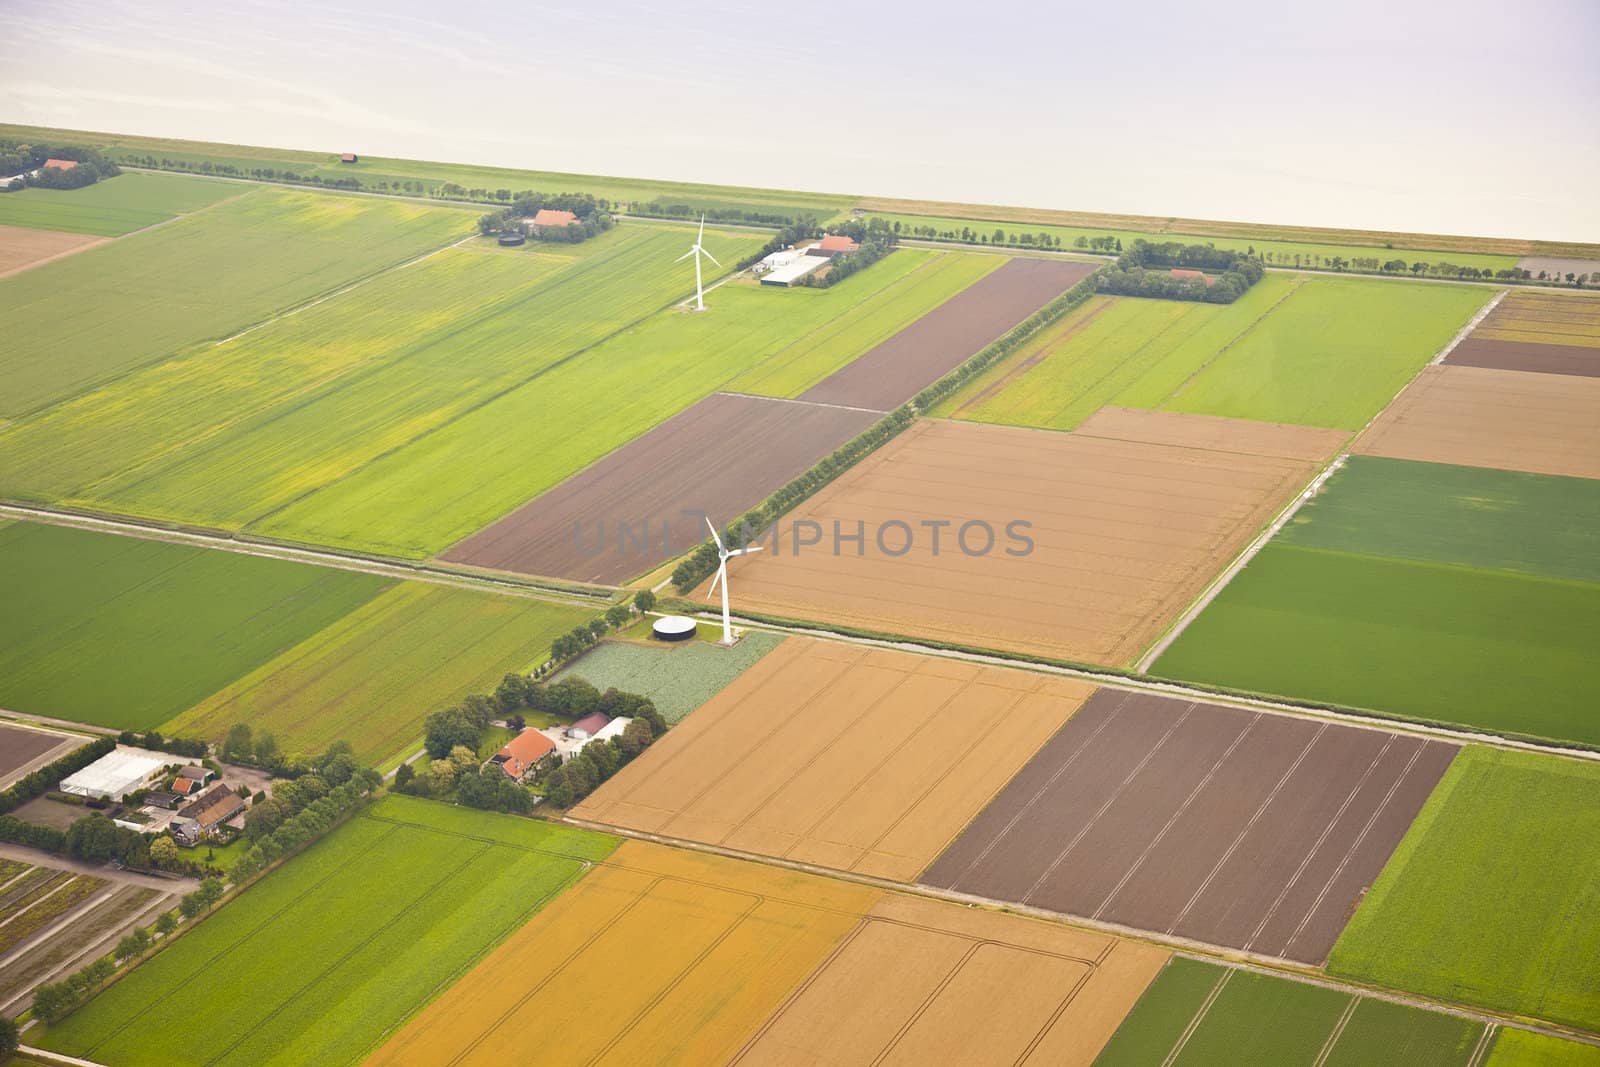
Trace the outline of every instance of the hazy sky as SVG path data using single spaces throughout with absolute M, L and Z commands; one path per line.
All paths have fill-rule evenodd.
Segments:
M 374 154 L 803 189 L 1191 217 L 1600 241 L 1600 0 L 1439 0 L 1097 3 L 716 0 L 670 5 L 604 0 L 552 5 L 534 0 L 351 0 L 312 5 L 224 0 L 0 0 L 0 121 Z

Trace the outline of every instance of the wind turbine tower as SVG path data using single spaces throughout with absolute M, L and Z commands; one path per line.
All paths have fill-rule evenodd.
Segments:
M 702 215 L 696 240 L 689 251 L 674 261 L 676 263 L 693 256 L 695 261 L 696 281 L 696 311 L 704 311 L 701 254 L 720 267 L 720 262 L 703 247 L 703 240 L 705 216 Z
M 762 550 L 761 544 L 730 551 L 725 546 L 708 516 L 706 522 L 718 550 L 719 560 L 717 572 L 707 594 L 707 599 L 711 598 L 720 583 L 722 594 L 723 645 L 730 647 L 733 643 L 730 616 L 728 584 L 726 565 L 729 559 Z

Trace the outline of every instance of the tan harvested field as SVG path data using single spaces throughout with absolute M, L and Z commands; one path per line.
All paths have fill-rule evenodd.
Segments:
M 1600 378 L 1459 366 L 1430 366 L 1421 374 L 1356 442 L 1354 451 L 1378 456 L 1537 473 L 1600 478 L 1600 437 L 1594 430 L 1600 423 Z
M 1094 687 L 1071 680 L 795 637 L 781 644 L 573 811 L 581 819 L 903 881 L 912 881 L 1087 699 Z
M 1479 339 L 1589 347 L 1600 347 L 1600 295 L 1572 295 L 1532 290 L 1515 290 L 1508 293 L 1472 333 L 1471 337 Z
M 732 1061 L 740 1065 L 889 1064 L 911 1067 L 935 1063 L 979 1065 L 1047 1064 L 1062 1067 L 1091 1064 L 1134 1003 L 1168 959 L 1167 951 L 1039 921 L 894 894 L 884 897 L 819 971 L 789 998 Z
M 926 1063 L 928 1048 L 959 1047 L 963 1064 L 1089 1063 L 1168 956 L 1161 950 L 1041 922 L 908 898 L 802 873 L 630 840 L 482 961 L 368 1060 L 369 1067 L 542 1061 L 621 1064 Z
M 1312 227 L 990 205 L 867 196 L 854 205 L 863 211 L 994 221 L 1142 231 L 1154 234 L 1178 234 L 1313 243 L 1324 243 L 1524 256 L 1577 257 L 1583 260 L 1600 260 L 1600 245 L 1586 243 Z
M 91 235 L 0 225 L 0 279 L 54 260 L 109 242 L 111 238 Z
M 737 560 L 730 567 L 735 606 L 743 610 L 1096 664 L 1119 665 L 1133 661 L 1345 440 L 1346 433 L 1171 413 L 1137 414 L 1114 410 L 1099 412 L 1073 433 L 929 420 L 912 427 L 810 501 L 782 524 L 777 549 Z M 994 529 L 995 545 L 984 555 L 984 528 L 972 526 L 963 551 L 958 535 L 965 524 L 982 522 Z M 1032 524 L 1017 530 L 1034 542 L 1031 552 L 1006 530 L 1012 521 Z M 865 545 L 833 541 L 834 526 L 848 536 L 865 529 Z M 797 549 L 797 532 L 822 543 Z

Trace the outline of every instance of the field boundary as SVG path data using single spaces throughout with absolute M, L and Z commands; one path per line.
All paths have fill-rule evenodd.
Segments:
M 0 517 L 206 548 L 371 574 L 376 576 L 419 581 L 516 596 L 579 607 L 592 607 L 610 602 L 616 592 L 611 589 L 484 573 L 423 561 L 364 555 L 239 534 L 186 529 L 133 518 L 54 508 L 31 503 L 18 503 L 0 499 Z
M 1452 351 L 1475 330 L 1482 322 L 1509 294 L 1510 289 L 1502 289 L 1498 294 L 1485 304 L 1433 358 L 1428 365 L 1441 365 Z

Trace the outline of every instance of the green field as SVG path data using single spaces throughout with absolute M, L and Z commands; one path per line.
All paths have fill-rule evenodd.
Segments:
M 1129 249 L 1138 238 L 1154 243 L 1175 241 L 1192 244 L 1208 244 L 1218 248 L 1242 251 L 1255 250 L 1271 267 L 1310 267 L 1333 257 L 1377 257 L 1383 261 L 1399 258 L 1411 262 L 1448 262 L 1456 265 L 1495 270 L 1516 267 L 1517 256 L 1386 248 L 1367 245 L 1327 244 L 1167 233 L 1156 234 L 1141 231 L 1002 222 L 902 214 L 881 214 L 874 212 L 871 216 L 900 222 L 902 227 L 933 226 L 940 231 L 960 232 L 964 227 L 992 240 L 997 229 L 1013 235 L 1045 233 L 1062 239 L 1061 251 L 1088 251 L 1075 247 L 1076 238 L 1117 237 Z
M 221 740 L 233 724 L 242 722 L 275 735 L 286 751 L 321 752 L 336 740 L 348 740 L 363 763 L 375 765 L 401 752 L 421 735 L 423 717 L 474 692 L 491 692 L 506 673 L 524 669 L 547 657 L 551 640 L 592 617 L 594 610 L 419 582 L 406 582 L 386 592 L 162 726 L 164 733 Z
M 355 609 L 390 584 L 374 576 L 230 552 L 16 521 L 0 528 L 0 707 L 126 729 L 150 729 Z
M 1336 944 L 1328 963 L 1329 971 L 1419 993 L 1600 1031 L 1600 821 L 1600 764 L 1529 753 L 1470 748 L 1460 752 Z
M 274 537 L 416 557 L 431 555 L 488 524 L 771 357 L 782 358 L 788 348 L 889 289 L 899 290 L 925 273 L 899 274 L 898 252 L 881 264 L 821 293 L 732 283 L 711 293 L 704 315 L 668 310 L 644 320 L 424 437 L 253 525 L 251 530 Z M 829 361 L 860 354 L 880 340 L 886 325 L 878 315 L 852 316 L 847 334 L 828 332 Z M 941 281 L 919 304 L 931 306 L 946 292 Z M 897 299 L 897 316 L 914 316 L 918 307 Z
M 1575 581 L 1600 582 L 1600 481 L 1353 455 L 1279 535 L 1278 542 L 1398 559 L 1451 564 Z
M 1105 404 L 1358 430 L 1414 376 L 1490 296 L 1488 290 L 1396 281 L 1320 278 L 1271 274 L 1231 306 L 1127 298 L 1095 297 L 939 406 L 936 414 L 980 421 L 1070 430 Z
M 1096 1067 L 1145 1067 L 1152 1064 L 1229 1067 L 1243 1063 L 1268 1067 L 1360 1067 L 1380 1063 L 1402 1063 L 1410 1067 L 1451 1067 L 1468 1064 L 1484 1025 L 1463 1018 L 1359 996 L 1346 992 L 1175 956 L 1146 991 L 1096 1061 Z
M 560 673 L 557 678 L 577 675 L 602 690 L 610 688 L 649 696 L 668 723 L 676 723 L 709 700 L 784 639 L 780 635 L 751 630 L 731 649 L 698 640 L 670 646 L 615 640 L 602 642 Z
M 1489 1056 L 1486 1061 L 1487 1067 L 1600 1067 L 1600 1046 L 1570 1041 L 1520 1030 L 1504 1029 L 1497 1034 Z
M 0 224 L 104 236 L 119 236 L 192 212 L 221 200 L 250 193 L 254 186 L 181 175 L 130 172 L 75 190 L 58 190 L 33 187 L 0 195 Z
M 704 210 L 724 208 L 792 215 L 806 213 L 825 219 L 846 210 L 856 198 L 842 195 L 577 174 L 564 172 L 381 158 L 362 155 L 357 164 L 341 164 L 338 152 L 314 152 L 8 125 L 0 125 L 0 136 L 29 142 L 60 141 L 97 146 L 114 162 L 145 155 L 196 165 L 225 163 L 245 171 L 267 167 L 330 179 L 357 178 L 369 189 L 381 182 L 420 180 L 431 190 L 447 181 L 471 188 L 587 193 L 616 202 L 660 200 Z
M 1600 659 L 1594 655 L 1594 635 L 1600 632 L 1600 585 L 1329 551 L 1273 542 L 1264 548 L 1157 660 L 1151 671 L 1168 678 L 1211 683 L 1267 694 L 1308 699 L 1508 733 L 1600 744 L 1600 719 L 1592 696 L 1600 687 Z
M 40 1038 L 29 1036 L 53 1050 L 125 1067 L 192 1063 L 253 1065 L 354 1064 L 418 1009 L 615 846 L 613 838 L 532 820 L 482 813 L 400 796 L 388 797 L 258 883 Z
M 167 357 L 190 344 L 226 336 L 293 305 L 426 252 L 470 231 L 470 212 L 405 202 L 263 188 L 173 223 L 0 280 L 0 316 L 7 322 L 8 342 L 0 366 L 7 383 L 0 416 L 16 416 Z
M 1175 641 L 1153 666 L 1162 675 L 1520 734 L 1600 745 L 1600 720 L 1592 697 L 1600 683 L 1600 660 L 1592 654 L 1600 628 L 1600 483 L 1588 480 L 1356 456 L 1351 458 Z

